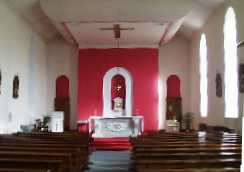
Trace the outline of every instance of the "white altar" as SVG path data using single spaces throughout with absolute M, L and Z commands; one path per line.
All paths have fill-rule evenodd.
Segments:
M 141 116 L 121 117 L 102 117 L 92 116 L 94 117 L 90 117 L 90 126 L 89 130 L 93 132 L 93 134 L 92 136 L 96 138 L 104 138 L 123 137 L 135 137 L 141 134 L 143 130 L 143 119 Z
M 103 115 L 95 116 L 91 116 L 89 119 L 89 131 L 91 132 L 93 137 L 100 138 L 126 137 L 135 137 L 141 134 L 143 130 L 143 120 L 142 116 L 136 116 L 132 115 L 132 111 L 133 99 L 132 95 L 133 89 L 133 80 L 130 72 L 125 69 L 121 67 L 115 67 L 108 70 L 105 74 L 103 80 Z M 124 79 L 124 83 L 113 81 L 117 84 L 112 86 L 112 79 L 119 75 Z M 112 89 L 116 93 L 116 97 L 112 97 Z M 126 91 L 122 94 L 123 89 Z

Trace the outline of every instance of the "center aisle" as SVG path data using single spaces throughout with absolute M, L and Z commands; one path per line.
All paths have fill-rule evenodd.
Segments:
M 130 164 L 131 163 L 130 158 L 130 151 L 94 151 L 90 157 L 90 162 L 89 169 L 85 170 L 85 172 L 129 172 Z

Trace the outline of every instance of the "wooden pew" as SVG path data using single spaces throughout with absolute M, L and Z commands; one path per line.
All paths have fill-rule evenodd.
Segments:
M 71 157 L 67 154 L 61 153 L 51 153 L 31 152 L 24 152 L 26 151 L 18 152 L 4 151 L 0 151 L 0 167 L 3 168 L 10 168 L 13 166 L 14 168 L 18 167 L 25 168 L 29 168 L 40 169 L 38 168 L 45 169 L 50 169 L 59 172 L 63 172 L 70 167 L 71 167 L 70 161 Z M 69 166 L 67 168 L 67 162 Z
M 141 169 L 137 172 L 240 172 L 240 169 L 238 168 L 211 168 L 212 169 L 208 168 L 197 169 L 191 168 L 187 168 L 189 169 Z
M 84 163 L 84 167 L 86 165 L 85 163 L 87 159 L 87 154 L 84 152 L 83 152 L 78 148 L 64 147 L 66 148 L 45 147 L 27 146 L 26 147 L 9 145 L 0 145 L 0 153 L 1 151 L 18 152 L 29 152 L 27 153 L 37 152 L 49 154 L 53 154 L 51 155 L 56 156 L 58 157 L 56 159 L 60 158 L 60 153 L 66 155 L 68 160 L 65 162 L 64 163 L 66 164 L 66 168 L 72 168 L 77 169 L 81 168 L 82 163 Z
M 169 133 L 159 132 L 157 133 L 151 133 L 131 140 L 133 147 L 132 159 L 134 162 L 136 171 L 139 172 L 187 172 L 202 172 L 200 171 L 209 172 L 235 172 L 240 171 L 241 155 L 241 137 L 236 134 L 220 134 L 216 135 L 210 134 L 200 135 L 196 133 L 184 134 L 186 133 Z
M 232 158 L 236 158 L 240 159 L 241 157 L 241 153 L 237 152 L 238 153 L 211 153 L 213 152 L 209 153 L 205 152 L 199 153 L 168 153 L 164 154 L 158 153 L 147 153 L 141 152 L 136 154 L 135 155 L 136 159 L 144 160 L 147 159 L 155 159 L 159 160 L 168 159 L 177 159 L 181 160 L 188 159 L 196 159 L 196 157 L 202 159 L 209 159 L 216 158 L 225 159 Z
M 240 167 L 241 159 L 207 159 L 209 160 L 201 159 L 195 159 L 177 160 L 179 159 L 175 160 L 138 160 L 136 163 L 137 167 L 142 168 L 159 169 L 163 168 L 168 169 L 177 169 L 198 168 L 213 168 L 211 167 L 220 168 L 225 168 L 227 167 L 238 168 Z
M 82 135 L 78 133 L 72 134 L 74 133 L 64 133 L 64 135 L 60 135 L 59 133 L 47 133 L 47 135 L 36 133 L 32 133 L 30 134 L 17 134 L 23 138 L 27 138 L 25 137 L 31 138 L 31 142 L 33 142 L 36 144 L 34 145 L 40 144 L 43 146 L 44 143 L 46 145 L 44 146 L 53 147 L 72 148 L 78 148 L 80 149 L 79 153 L 77 150 L 76 154 L 76 158 L 74 159 L 77 159 L 77 156 L 80 157 L 79 163 L 83 162 L 82 163 L 81 165 L 83 169 L 87 164 L 88 162 L 88 155 L 89 151 L 88 148 L 89 148 L 88 144 L 89 140 L 88 135 Z M 66 150 L 69 152 L 70 152 L 70 150 Z M 57 142 L 58 140 L 58 144 Z
M 65 172 L 65 170 L 62 166 L 62 161 L 58 160 L 40 160 L 21 158 L 23 159 L 17 158 L 16 159 L 13 155 L 12 157 L 7 159 L 2 157 L 0 157 L 0 171 L 8 172 L 6 171 L 13 172 L 21 171 L 24 172 L 46 172 L 49 170 L 51 170 L 53 172 Z
M 0 138 L 0 170 L 17 171 L 28 171 L 35 170 L 32 172 L 38 172 L 41 170 L 45 170 L 50 169 L 57 172 L 66 171 L 79 171 L 87 165 L 88 159 L 88 147 L 89 139 L 87 135 L 83 135 L 76 133 L 60 134 L 62 133 L 56 134 L 48 133 L 47 135 L 42 133 L 21 134 L 19 133 L 14 135 L 1 135 Z M 32 168 L 29 169 L 27 164 L 31 164 Z M 5 165 L 1 166 L 1 164 L 2 163 Z

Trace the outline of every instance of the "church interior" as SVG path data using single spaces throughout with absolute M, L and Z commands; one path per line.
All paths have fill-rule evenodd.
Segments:
M 236 0 L 108 0 L 0 0 L 0 160 L 0 172 L 145 172 L 235 172 L 244 171 L 242 164 L 242 126 L 244 106 L 244 0 Z

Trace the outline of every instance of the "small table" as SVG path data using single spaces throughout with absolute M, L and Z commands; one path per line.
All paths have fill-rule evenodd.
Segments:
M 89 124 L 88 120 L 79 120 L 81 121 L 77 121 L 77 128 L 78 132 L 83 132 L 88 133 L 89 131 Z
M 167 120 L 166 125 L 166 132 L 179 132 L 180 130 L 180 125 L 178 121 L 176 120 Z

